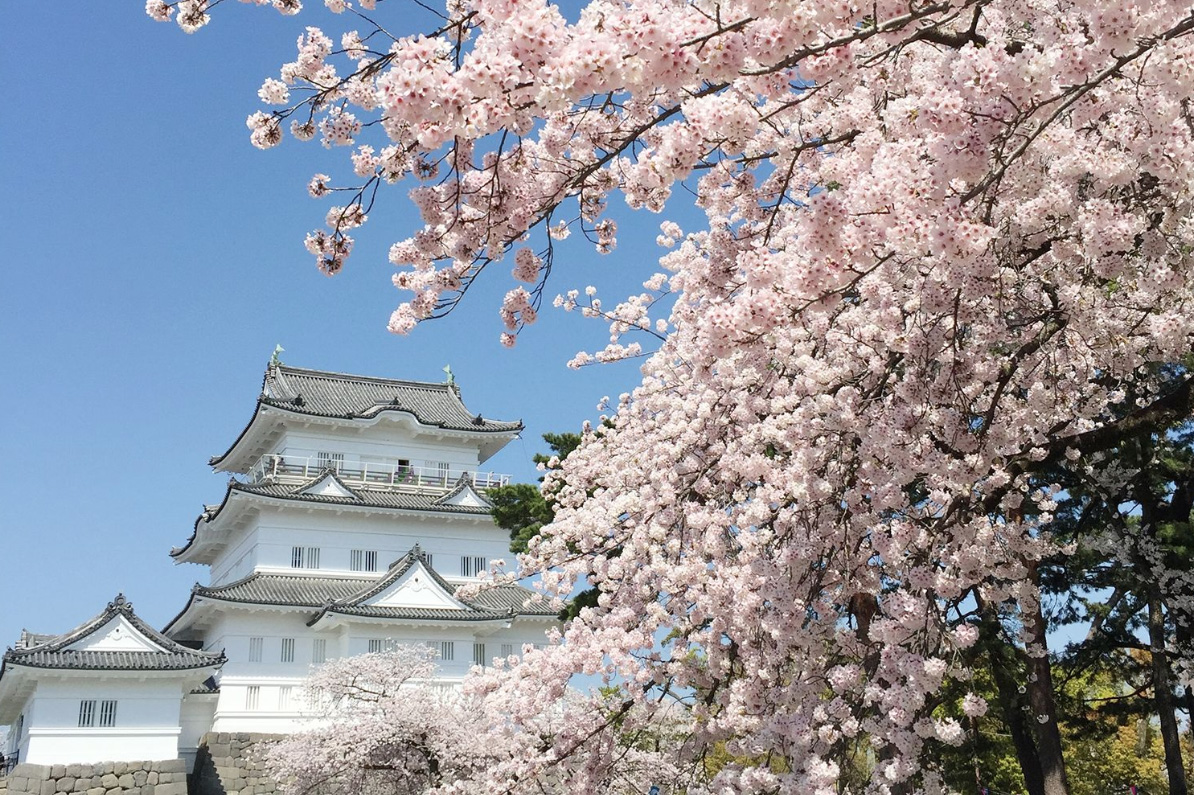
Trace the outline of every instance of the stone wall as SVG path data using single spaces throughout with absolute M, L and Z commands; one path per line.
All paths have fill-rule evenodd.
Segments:
M 252 733 L 220 733 L 210 732 L 202 738 L 196 757 L 191 782 L 191 795 L 271 795 L 277 791 L 276 784 L 263 768 L 253 752 L 255 745 L 280 740 L 284 735 Z
M 187 795 L 187 784 L 184 759 L 147 762 L 112 762 L 93 764 L 47 765 L 21 764 L 15 766 L 7 777 L 0 780 L 0 795 L 65 795 L 69 793 L 80 793 L 84 795 Z

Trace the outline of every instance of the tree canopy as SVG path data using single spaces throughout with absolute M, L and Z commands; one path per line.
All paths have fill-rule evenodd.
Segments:
M 642 381 L 545 481 L 554 515 L 527 543 L 521 574 L 538 573 L 548 593 L 563 598 L 582 582 L 600 593 L 549 647 L 511 669 L 477 676 L 470 687 L 504 718 L 510 754 L 471 777 L 475 792 L 532 792 L 546 779 L 589 793 L 618 778 L 629 738 L 648 732 L 678 698 L 689 703 L 674 768 L 659 769 L 657 784 L 681 791 L 837 794 L 848 750 L 864 740 L 873 758 L 863 786 L 872 792 L 940 791 L 932 749 L 965 742 L 965 724 L 936 708 L 946 683 L 969 681 L 970 649 L 998 622 L 1037 686 L 1026 688 L 1044 788 L 1066 791 L 1062 731 L 1052 709 L 1041 593 L 1042 563 L 1063 551 L 1053 536 L 1064 470 L 1115 480 L 1115 468 L 1087 467 L 1142 433 L 1191 416 L 1194 379 L 1182 365 L 1191 350 L 1191 257 L 1194 250 L 1194 14 L 1174 0 L 882 0 L 878 2 L 763 0 L 590 0 L 572 17 L 544 0 L 449 0 L 423 32 L 403 30 L 403 4 L 325 0 L 349 24 L 337 39 L 312 26 L 299 41 L 297 57 L 260 88 L 267 108 L 247 120 L 254 145 L 274 147 L 287 135 L 348 148 L 344 177 L 315 174 L 311 195 L 341 197 L 306 243 L 325 272 L 340 270 L 383 185 L 410 177 L 422 227 L 391 247 L 395 286 L 411 294 L 389 321 L 399 334 L 452 308 L 491 265 L 512 260 L 514 283 L 500 306 L 505 345 L 535 321 L 570 234 L 609 253 L 619 236 L 606 204 L 618 195 L 633 208 L 660 212 L 674 192 L 691 191 L 705 221 L 690 230 L 664 219 L 658 272 L 644 271 L 644 291 L 608 307 L 595 294 L 563 293 L 554 304 L 607 321 L 611 342 L 573 363 L 644 355 Z M 192 31 L 209 22 L 207 0 L 149 1 L 148 13 Z M 602 677 L 608 688 L 567 705 L 573 720 L 558 722 L 561 699 L 576 672 Z M 1150 634 L 1187 609 L 1184 594 L 1152 591 Z M 1172 532 L 1143 517 L 1140 538 Z M 284 14 L 299 11 L 298 0 L 272 0 Z M 1150 640 L 1154 662 L 1170 651 Z

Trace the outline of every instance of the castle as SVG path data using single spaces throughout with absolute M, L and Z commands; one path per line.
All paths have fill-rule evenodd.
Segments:
M 455 593 L 461 585 L 479 580 L 494 560 L 509 558 L 507 533 L 493 524 L 484 492 L 509 478 L 481 470 L 485 462 L 521 431 L 521 423 L 497 421 L 467 411 L 455 382 L 427 383 L 349 375 L 286 366 L 274 359 L 268 367 L 252 417 L 227 450 L 209 461 L 215 470 L 232 475 L 222 500 L 201 512 L 188 539 L 170 553 L 175 562 L 208 567 L 208 583 L 195 585 L 183 609 L 160 632 L 137 617 L 130 602 L 119 595 L 91 621 L 58 636 L 24 632 L 0 666 L 0 725 L 9 725 L 6 761 L 43 765 L 183 759 L 190 768 L 203 737 L 211 733 L 286 733 L 301 727 L 305 719 L 301 689 L 310 668 L 332 658 L 382 651 L 395 644 L 428 644 L 437 652 L 439 671 L 433 686 L 454 686 L 471 667 L 520 653 L 526 644 L 543 644 L 545 631 L 557 624 L 556 612 L 519 585 L 498 586 L 469 599 Z

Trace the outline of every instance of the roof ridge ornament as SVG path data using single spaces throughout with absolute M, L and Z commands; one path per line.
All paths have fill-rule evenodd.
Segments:
M 271 356 L 268 367 L 275 368 L 281 365 L 280 354 L 286 350 L 279 344 L 276 344 Z

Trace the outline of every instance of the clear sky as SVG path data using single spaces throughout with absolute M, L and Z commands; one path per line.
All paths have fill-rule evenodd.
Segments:
M 160 628 L 184 605 L 191 583 L 206 577 L 206 567 L 173 565 L 167 550 L 185 541 L 203 504 L 220 501 L 225 481 L 205 466 L 209 456 L 224 451 L 250 418 L 270 353 L 281 342 L 288 365 L 439 382 L 450 363 L 469 409 L 497 419 L 523 418 L 526 433 L 490 462 L 493 469 L 530 481 L 542 432 L 577 429 L 602 395 L 616 395 L 637 383 L 636 364 L 568 370 L 564 364 L 577 349 L 604 346 L 605 330 L 599 323 L 548 309 L 511 352 L 498 345 L 500 296 L 512 286 L 506 266 L 469 295 L 464 310 L 402 339 L 384 331 L 388 314 L 403 297 L 390 286 L 389 244 L 414 226 L 413 214 L 403 192 L 393 190 L 361 234 L 347 270 L 332 280 L 320 274 L 302 244 L 303 234 L 320 225 L 328 203 L 309 199 L 304 188 L 312 173 L 347 174 L 347 152 L 292 141 L 266 153 L 250 147 L 244 118 L 261 107 L 255 91 L 293 55 L 295 38 L 308 23 L 342 29 L 315 0 L 296 19 L 230 1 L 218 7 L 212 24 L 193 36 L 145 17 L 141 0 L 97 3 L 9 0 L 0 5 L 0 71 L 5 89 L 0 123 L 0 218 L 6 228 L 0 294 L 0 440 L 0 648 L 14 643 L 22 626 L 40 632 L 63 632 L 100 611 L 117 592 L 125 592 L 142 616 Z M 655 269 L 658 216 L 627 224 L 616 254 L 601 258 L 580 242 L 566 247 L 550 293 L 596 284 L 609 301 L 628 294 Z

